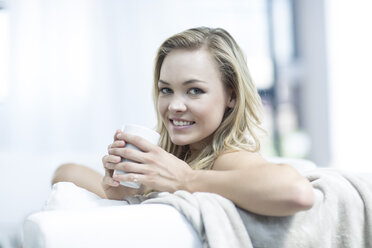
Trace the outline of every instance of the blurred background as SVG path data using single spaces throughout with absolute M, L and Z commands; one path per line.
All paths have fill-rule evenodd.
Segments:
M 368 0 L 162 0 L 7 0 L 0 0 L 0 235 L 0 247 L 17 247 L 21 240 L 19 229 L 24 218 L 42 207 L 49 193 L 51 176 L 58 165 L 67 162 L 78 162 L 102 172 L 101 159 L 116 129 L 127 123 L 137 123 L 151 128 L 156 125 L 151 95 L 153 64 L 157 47 L 169 36 L 189 28 L 199 26 L 222 27 L 229 31 L 245 51 L 250 71 L 262 97 L 265 108 L 264 126 L 270 135 L 263 138 L 263 155 L 268 156 L 279 156 L 310 159 L 320 167 L 331 167 L 361 172 L 372 172 L 369 155 L 372 122 L 371 111 L 372 103 L 371 90 L 372 24 L 372 2 Z

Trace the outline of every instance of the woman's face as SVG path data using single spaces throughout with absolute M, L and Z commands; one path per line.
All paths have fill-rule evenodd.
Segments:
M 190 145 L 191 149 L 201 149 L 205 143 L 209 141 L 213 133 L 219 126 L 221 122 L 225 111 L 227 107 L 233 107 L 235 101 L 231 99 L 231 92 L 226 90 L 222 82 L 220 73 L 216 64 L 209 52 L 205 49 L 193 50 L 175 49 L 166 56 L 161 68 L 158 85 L 159 89 L 158 108 L 159 113 L 173 143 L 177 145 Z

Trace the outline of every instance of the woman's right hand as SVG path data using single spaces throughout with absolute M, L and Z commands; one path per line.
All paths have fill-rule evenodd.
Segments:
M 102 158 L 102 162 L 105 170 L 105 174 L 102 180 L 101 184 L 104 191 L 108 199 L 117 200 L 122 200 L 128 196 L 139 194 L 143 191 L 142 187 L 139 189 L 135 189 L 127 187 L 120 185 L 120 182 L 113 180 L 112 175 L 113 177 L 114 169 L 121 161 L 121 157 L 116 155 L 111 154 L 111 149 L 119 149 L 124 148 L 125 144 L 124 140 L 117 140 L 117 134 L 122 130 L 116 130 L 114 137 L 114 142 L 108 146 L 108 154 Z

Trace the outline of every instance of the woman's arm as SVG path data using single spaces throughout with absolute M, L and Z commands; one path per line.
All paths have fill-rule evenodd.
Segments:
M 116 149 L 110 149 L 109 154 L 125 158 L 131 161 L 113 164 L 111 169 L 118 169 L 128 173 L 121 175 L 113 175 L 113 181 L 133 181 L 138 182 L 154 190 L 172 192 L 179 190 L 185 190 L 191 192 L 213 192 L 231 200 L 240 207 L 258 214 L 277 216 L 289 215 L 299 211 L 308 209 L 313 205 L 314 197 L 311 184 L 294 169 L 287 165 L 279 165 L 266 162 L 259 154 L 243 151 L 226 153 L 217 158 L 212 170 L 192 170 L 187 163 L 140 137 L 129 134 L 118 133 L 118 138 L 134 145 L 141 150 L 136 150 L 128 148 Z
M 66 163 L 68 164 L 63 164 L 57 168 L 52 178 L 52 185 L 61 182 L 71 182 L 78 186 L 87 190 L 94 193 L 102 198 L 106 197 L 105 193 L 101 185 L 102 175 L 98 172 L 86 166 L 72 163 Z
M 231 200 L 240 207 L 247 210 L 258 214 L 276 216 L 281 216 L 290 215 L 298 211 L 306 210 L 312 207 L 314 200 L 314 195 L 312 187 L 308 180 L 298 174 L 296 170 L 289 165 L 281 164 L 275 164 L 265 161 L 259 154 L 242 151 L 223 154 L 216 160 L 212 170 L 194 170 L 189 174 L 185 189 L 190 192 L 211 192 L 219 194 Z

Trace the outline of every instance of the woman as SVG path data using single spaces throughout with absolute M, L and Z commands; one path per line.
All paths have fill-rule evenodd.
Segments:
M 104 177 L 85 167 L 72 164 L 62 165 L 56 172 L 52 182 L 70 181 L 108 199 L 122 199 L 127 196 L 144 193 L 149 190 L 173 192 L 180 190 L 192 192 L 212 192 L 229 199 L 242 208 L 258 214 L 276 216 L 290 215 L 299 211 L 311 208 L 314 201 L 314 195 L 311 184 L 294 169 L 288 165 L 271 163 L 262 158 L 258 152 L 260 148 L 258 133 L 261 129 L 260 124 L 261 101 L 256 89 L 251 80 L 242 51 L 229 33 L 222 29 L 214 29 L 202 27 L 188 30 L 170 37 L 160 47 L 157 54 L 154 73 L 154 100 L 157 110 L 158 120 L 157 131 L 162 135 L 158 147 L 139 137 L 117 131 L 114 137 L 114 142 L 108 147 L 108 153 L 102 160 L 106 172 Z M 120 185 L 120 181 L 132 181 L 142 183 L 141 189 L 133 189 Z M 132 143 L 142 151 L 138 151 L 124 147 L 126 143 Z M 128 172 L 122 175 L 112 175 L 115 169 Z M 133 161 L 121 162 L 122 157 Z

